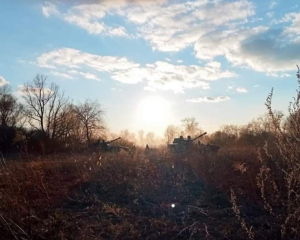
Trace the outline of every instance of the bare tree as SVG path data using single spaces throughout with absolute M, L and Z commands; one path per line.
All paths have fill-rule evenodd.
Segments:
M 145 134 L 144 130 L 139 130 L 138 133 L 138 141 L 141 146 L 144 146 L 145 144 L 145 140 L 144 136 Z
M 182 123 L 184 127 L 186 134 L 192 136 L 192 137 L 196 135 L 198 131 L 200 131 L 199 127 L 199 123 L 197 122 L 195 118 L 185 118 L 181 120 Z
M 54 139 L 56 136 L 58 120 L 58 117 L 64 106 L 67 104 L 68 100 L 64 95 L 64 94 L 59 92 L 59 88 L 55 83 L 51 83 L 49 88 L 47 88 L 47 78 L 43 75 L 37 75 L 32 81 L 25 84 L 22 90 L 24 95 L 23 97 L 26 103 L 27 107 L 27 115 L 29 119 L 29 123 L 33 128 L 41 131 L 46 137 Z
M 171 143 L 172 140 L 177 136 L 179 132 L 178 128 L 173 125 L 169 125 L 165 131 L 165 140 L 167 144 Z
M 70 103 L 69 105 L 65 106 L 61 112 L 58 115 L 56 123 L 56 138 L 60 140 L 69 146 L 74 146 L 78 143 L 82 142 L 85 138 L 85 133 L 84 128 L 82 123 L 77 116 L 77 114 L 73 111 L 73 107 Z
M 99 103 L 95 101 L 86 100 L 84 103 L 73 107 L 74 112 L 78 115 L 77 116 L 84 126 L 85 132 L 85 134 L 87 142 L 90 142 L 91 139 L 93 134 L 95 134 L 95 132 L 100 132 L 104 130 L 105 129 L 103 121 L 103 116 L 104 112 L 101 107 Z
M 5 86 L 0 87 L 0 125 L 3 126 L 15 126 L 19 123 L 20 123 L 23 116 L 24 110 L 24 109 L 23 105 L 17 102 L 16 98 L 12 97 L 11 90 L 9 86 L 5 85 Z
M 155 139 L 155 133 L 153 132 L 148 132 L 146 136 L 146 140 L 147 144 L 149 144 L 151 146 L 156 145 L 155 142 L 156 142 Z

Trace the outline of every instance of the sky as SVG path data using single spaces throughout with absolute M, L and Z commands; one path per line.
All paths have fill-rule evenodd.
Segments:
M 10 84 L 16 96 L 21 97 L 19 93 L 24 83 L 30 81 L 38 74 L 45 74 L 50 82 L 55 82 L 77 104 L 87 99 L 98 100 L 105 111 L 105 120 L 110 131 L 117 132 L 126 129 L 133 131 L 142 129 L 160 134 L 171 124 L 179 125 L 182 118 L 194 116 L 204 130 L 211 132 L 226 124 L 242 125 L 266 112 L 264 102 L 269 92 L 274 88 L 273 108 L 286 112 L 289 104 L 296 92 L 297 82 L 295 75 L 300 59 L 300 2 L 295 0 L 259 1 L 197 0 L 185 1 L 149 0 L 105 0 L 91 1 L 62 0 L 56 1 L 26 0 L 0 0 L 0 85 Z

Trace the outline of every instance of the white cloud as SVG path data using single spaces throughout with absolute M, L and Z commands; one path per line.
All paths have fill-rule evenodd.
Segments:
M 197 58 L 212 61 L 218 56 L 223 56 L 235 66 L 246 66 L 256 71 L 269 73 L 284 72 L 294 70 L 294 65 L 299 63 L 300 35 L 300 13 L 296 12 L 287 14 L 280 22 L 290 23 L 283 31 L 274 30 L 264 26 L 253 27 L 254 23 L 263 19 L 255 16 L 255 6 L 251 1 L 243 0 L 228 1 L 216 0 L 199 0 L 183 2 L 162 0 L 150 1 L 128 0 L 104 0 L 91 4 L 82 4 L 74 5 L 68 10 L 59 12 L 54 4 L 48 3 L 43 7 L 43 12 L 46 17 L 52 14 L 58 15 L 64 20 L 85 30 L 90 34 L 110 36 L 141 37 L 150 43 L 153 50 L 169 52 L 179 51 L 193 45 Z M 115 26 L 107 19 L 113 15 L 123 20 L 123 26 Z M 272 1 L 269 6 L 272 10 L 278 1 Z M 251 27 L 247 27 L 247 23 L 252 23 Z M 272 11 L 267 16 L 272 17 Z M 130 23 L 130 28 L 126 28 Z
M 110 28 L 109 31 L 109 35 L 116 36 L 128 36 L 128 35 L 125 28 L 122 26 L 115 28 Z
M 246 88 L 242 87 L 238 87 L 237 89 L 236 87 L 236 91 L 240 93 L 247 93 L 248 91 Z
M 100 81 L 100 78 L 96 76 L 97 75 L 91 73 L 78 71 L 74 70 L 71 70 L 67 72 L 74 75 L 79 75 L 84 77 L 84 78 L 93 80 Z
M 255 85 L 252 87 L 257 88 L 261 85 Z
M 10 83 L 3 78 L 5 77 L 0 76 L 0 87 L 6 85 Z
M 222 25 L 231 22 L 243 19 L 254 14 L 253 5 L 247 1 L 237 1 L 230 3 L 226 3 L 218 1 L 213 2 L 209 2 L 205 0 L 198 0 L 200 1 L 181 3 L 176 3 L 164 6 L 153 6 L 150 8 L 137 7 L 129 10 L 127 16 L 128 20 L 142 25 L 139 29 L 142 36 L 151 43 L 152 47 L 161 51 L 178 51 L 187 47 L 196 42 L 200 37 Z
M 51 74 L 58 77 L 61 77 L 69 79 L 73 79 L 73 77 L 65 73 L 61 73 L 56 71 L 51 71 Z
M 32 88 L 28 87 L 28 88 L 23 85 L 19 85 L 21 86 L 18 86 L 18 93 L 19 95 L 23 95 L 27 94 L 27 89 L 29 93 L 34 94 L 39 93 L 41 90 L 42 92 L 47 95 L 48 93 L 48 95 L 52 93 L 52 90 L 48 88 L 43 88 L 42 91 L 41 88 Z
M 277 5 L 279 4 L 275 1 L 272 1 L 269 6 L 269 9 L 272 9 Z
M 285 15 L 285 17 L 281 20 L 284 22 L 291 22 L 291 26 L 285 28 L 285 29 L 284 33 L 289 34 L 291 34 L 300 35 L 300 13 L 294 12 L 295 13 L 290 13 Z
M 245 1 L 241 0 L 243 1 L 237 1 L 228 3 L 224 3 L 220 2 L 216 4 L 212 7 L 208 7 L 197 10 L 193 13 L 198 19 L 205 21 L 207 21 L 215 25 L 222 25 L 222 24 L 237 20 L 243 20 L 249 16 L 255 15 L 254 14 L 254 6 L 251 2 Z
M 195 103 L 205 102 L 206 103 L 217 103 L 230 100 L 231 99 L 227 96 L 219 96 L 217 97 L 211 97 L 195 98 L 185 100 L 188 102 Z
M 172 59 L 166 58 L 165 59 L 165 60 L 170 62 L 171 60 Z
M 245 66 L 259 72 L 271 73 L 292 71 L 295 69 L 295 65 L 299 63 L 300 47 L 300 42 L 293 42 L 289 41 L 283 31 L 279 29 L 270 29 L 266 27 L 257 27 L 252 29 L 246 29 L 226 31 L 219 32 L 217 31 L 199 39 L 195 45 L 196 56 L 201 59 L 213 59 L 218 56 L 225 56 L 229 62 L 236 66 Z
M 183 60 L 177 60 L 177 63 L 183 63 Z
M 244 65 L 248 66 L 257 71 L 269 73 L 280 72 L 292 71 L 295 69 L 295 65 L 299 63 L 300 47 L 300 43 L 287 42 L 286 38 L 282 31 L 276 30 L 270 30 L 266 32 L 258 34 L 254 36 L 246 41 L 242 42 L 240 47 L 238 51 L 227 56 L 230 61 L 238 65 Z
M 110 72 L 118 70 L 123 70 L 136 67 L 139 67 L 139 64 L 131 62 L 127 59 L 123 57 L 102 56 L 88 53 L 78 50 L 70 48 L 60 48 L 62 49 L 55 50 L 48 53 L 42 54 L 37 60 L 37 64 L 41 67 L 50 68 L 55 69 L 59 67 L 66 67 L 72 69 L 79 69 L 83 67 L 87 67 L 100 72 Z
M 80 27 L 86 30 L 88 33 L 93 34 L 101 34 L 105 32 L 107 27 L 106 26 L 104 23 L 98 22 L 91 22 L 88 17 L 73 15 L 69 15 L 71 16 L 65 16 L 65 18 L 64 18 L 67 22 L 75 24 Z
M 270 18 L 274 16 L 274 12 L 268 12 L 266 15 Z
M 112 78 L 121 82 L 130 83 L 136 83 L 142 81 L 147 81 L 147 90 L 172 90 L 176 93 L 183 93 L 185 89 L 195 88 L 199 87 L 203 89 L 209 89 L 209 82 L 225 78 L 237 77 L 235 73 L 228 71 L 221 71 L 221 65 L 216 63 L 209 63 L 202 67 L 201 66 L 191 65 L 187 66 L 183 65 L 175 65 L 165 62 L 158 61 L 154 64 L 147 67 L 141 68 L 134 68 L 119 72 L 113 75 Z
M 290 74 L 286 73 L 279 73 L 272 72 L 265 74 L 270 77 L 283 78 L 292 76 Z
M 81 75 L 89 79 L 99 80 L 101 78 L 96 74 L 87 73 L 91 71 L 101 73 L 105 72 L 110 74 L 111 79 L 128 84 L 135 84 L 143 81 L 147 86 L 146 90 L 171 90 L 175 92 L 184 92 L 185 89 L 198 88 L 209 89 L 209 82 L 225 78 L 237 77 L 236 73 L 221 69 L 221 64 L 217 62 L 210 62 L 203 66 L 193 65 L 174 65 L 168 62 L 158 61 L 152 64 L 147 64 L 143 67 L 136 63 L 132 62 L 125 58 L 121 57 L 104 56 L 87 53 L 75 49 L 67 48 L 63 48 L 43 54 L 37 59 L 37 64 L 42 67 L 53 69 L 52 71 L 61 75 L 65 73 L 69 76 Z
M 200 37 L 209 32 L 222 25 L 246 19 L 250 16 L 254 15 L 254 7 L 252 3 L 246 0 L 240 0 L 228 3 L 220 1 L 216 1 L 200 0 L 184 2 L 171 2 L 166 0 L 146 1 L 119 0 L 114 1 L 104 0 L 94 4 L 87 4 L 75 5 L 65 12 L 60 14 L 65 21 L 78 26 L 84 29 L 91 34 L 122 36 L 129 36 L 124 26 L 114 27 L 107 21 L 106 17 L 111 15 L 123 17 L 129 22 L 134 24 L 137 28 L 137 35 L 149 41 L 153 48 L 162 51 L 178 51 L 187 47 L 196 42 Z
M 59 15 L 59 11 L 58 11 L 56 6 L 53 4 L 49 2 L 45 2 L 45 4 L 46 5 L 42 6 L 42 12 L 44 16 L 48 18 L 49 17 L 52 15 Z
M 211 33 L 200 38 L 195 44 L 194 48 L 196 52 L 196 56 L 201 59 L 212 59 L 218 56 L 224 55 L 228 58 L 233 54 L 238 52 L 241 46 L 241 42 L 246 39 L 261 32 L 265 32 L 268 28 L 264 27 L 258 27 L 256 28 L 247 28 L 240 30 L 235 29 L 231 30 L 217 31 L 211 32 Z

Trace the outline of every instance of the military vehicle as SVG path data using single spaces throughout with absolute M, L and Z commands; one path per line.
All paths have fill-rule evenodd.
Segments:
M 99 139 L 94 145 L 101 148 L 99 149 L 104 152 L 121 152 L 119 151 L 123 150 L 130 153 L 134 150 L 134 148 L 126 147 L 127 146 L 110 145 L 112 143 L 122 138 L 120 137 L 117 138 L 109 141 L 102 140 L 101 143 Z
M 189 153 L 193 151 L 193 152 L 197 151 L 195 152 L 205 153 L 212 152 L 216 153 L 219 149 L 220 147 L 215 145 L 207 144 L 203 144 L 199 141 L 198 140 L 198 144 L 194 144 L 194 141 L 202 137 L 208 133 L 206 132 L 204 132 L 204 133 L 192 139 L 189 135 L 187 139 L 184 139 L 181 135 L 179 138 L 175 138 L 173 142 L 173 143 L 168 145 L 168 149 L 175 154 L 180 155 Z

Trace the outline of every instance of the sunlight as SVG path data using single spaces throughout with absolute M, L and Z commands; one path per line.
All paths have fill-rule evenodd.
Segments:
M 151 131 L 157 132 L 160 131 L 164 131 L 165 126 L 166 127 L 170 120 L 172 116 L 171 111 L 171 104 L 165 99 L 161 97 L 155 96 L 150 96 L 152 97 L 147 97 L 141 100 L 137 108 L 136 115 L 136 121 L 139 127 L 144 129 L 148 129 Z

